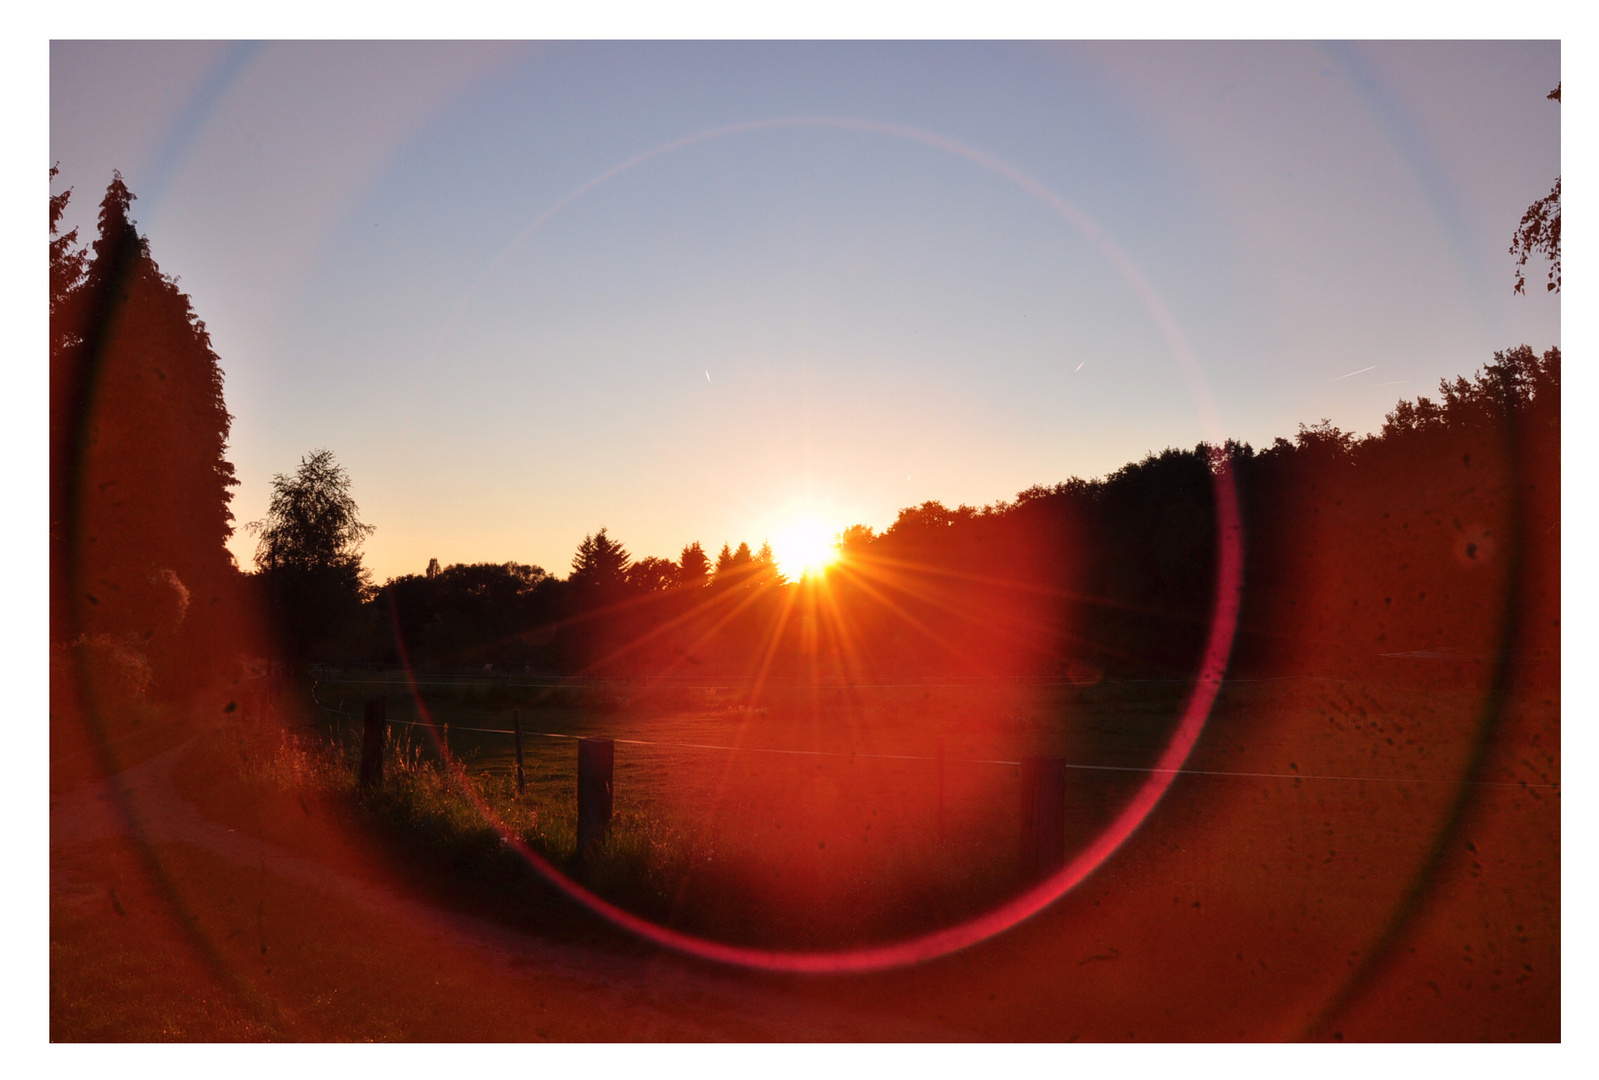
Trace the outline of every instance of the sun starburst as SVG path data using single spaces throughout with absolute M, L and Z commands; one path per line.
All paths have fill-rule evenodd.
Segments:
M 773 542 L 773 552 L 780 571 L 791 580 L 799 580 L 805 577 L 819 578 L 838 557 L 838 550 L 835 538 L 829 530 L 815 521 L 807 519 L 794 522 L 777 535 Z

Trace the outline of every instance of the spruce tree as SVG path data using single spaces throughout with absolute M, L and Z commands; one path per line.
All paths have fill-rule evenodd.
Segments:
M 231 489 L 238 482 L 225 455 L 231 418 L 224 405 L 222 372 L 208 334 L 176 280 L 162 273 L 129 214 L 134 197 L 117 173 L 103 198 L 91 259 L 71 250 L 73 235 L 55 236 L 65 196 L 51 198 L 51 254 L 52 636 L 57 639 L 109 634 L 149 657 L 160 689 L 173 691 L 199 684 L 220 661 L 238 574 L 225 544 L 232 534 Z

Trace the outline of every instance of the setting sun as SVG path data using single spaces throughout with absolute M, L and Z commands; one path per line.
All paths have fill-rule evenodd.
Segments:
M 814 521 L 805 520 L 792 524 L 773 541 L 774 554 L 780 571 L 791 580 L 798 580 L 807 575 L 819 575 L 838 558 L 838 550 L 832 533 Z
M 864 41 L 849 14 L 811 5 L 803 39 L 724 37 L 713 5 L 686 4 L 683 39 L 609 10 L 602 40 L 536 27 L 542 39 L 420 40 L 412 33 L 326 41 L 320 12 L 253 20 L 242 40 L 192 39 L 184 12 L 142 11 L 137 38 L 29 35 L 28 286 L 9 290 L 49 327 L 19 354 L 31 431 L 34 520 L 49 510 L 48 549 L 13 571 L 12 634 L 27 650 L 23 724 L 31 821 L 48 772 L 49 926 L 35 901 L 18 930 L 50 939 L 47 995 L 32 963 L 27 1027 L 52 1043 L 372 1042 L 582 1042 L 988 1044 L 1561 1043 L 1567 1028 L 1563 976 L 1563 450 L 1562 343 L 1563 58 L 1578 21 L 1494 10 L 1465 36 L 1392 3 L 1335 39 L 1259 39 L 1252 10 L 1210 12 L 1200 39 L 1175 4 L 1098 8 L 1084 38 L 982 9 L 964 41 L 910 7 Z M 1372 273 L 1373 253 L 1402 252 L 1406 272 Z

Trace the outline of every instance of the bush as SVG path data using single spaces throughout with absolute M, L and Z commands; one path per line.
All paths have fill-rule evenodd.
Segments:
M 51 699 L 54 704 L 73 700 L 103 718 L 139 710 L 145 703 L 154 681 L 147 657 L 125 639 L 106 634 L 81 635 L 69 643 L 52 645 L 50 660 Z

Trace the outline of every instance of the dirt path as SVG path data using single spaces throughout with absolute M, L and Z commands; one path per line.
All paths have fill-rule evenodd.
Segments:
M 213 945 L 235 993 L 264 1014 L 262 1034 L 320 1038 L 346 1037 L 309 1017 L 295 990 L 330 999 L 349 987 L 315 985 L 338 972 L 363 971 L 368 992 L 374 975 L 379 984 L 369 1012 L 409 1018 L 399 1030 L 377 1021 L 366 1036 L 447 1039 L 838 1040 L 886 1039 L 926 1041 L 948 1036 L 931 1025 L 867 1016 L 666 956 L 632 956 L 535 937 L 411 898 L 374 876 L 348 873 L 209 819 L 178 793 L 173 775 L 192 742 L 68 794 L 51 806 L 52 902 L 63 921 L 126 921 L 134 897 L 155 909 L 159 890 L 127 885 L 127 845 L 135 837 L 181 896 L 178 922 L 204 934 L 255 907 L 257 928 L 230 926 Z M 504 1002 L 530 999 L 532 1013 L 507 1012 Z M 110 868 L 117 867 L 125 895 L 119 895 Z M 353 923 L 370 929 L 328 933 Z M 477 1000 L 463 1008 L 462 992 Z

